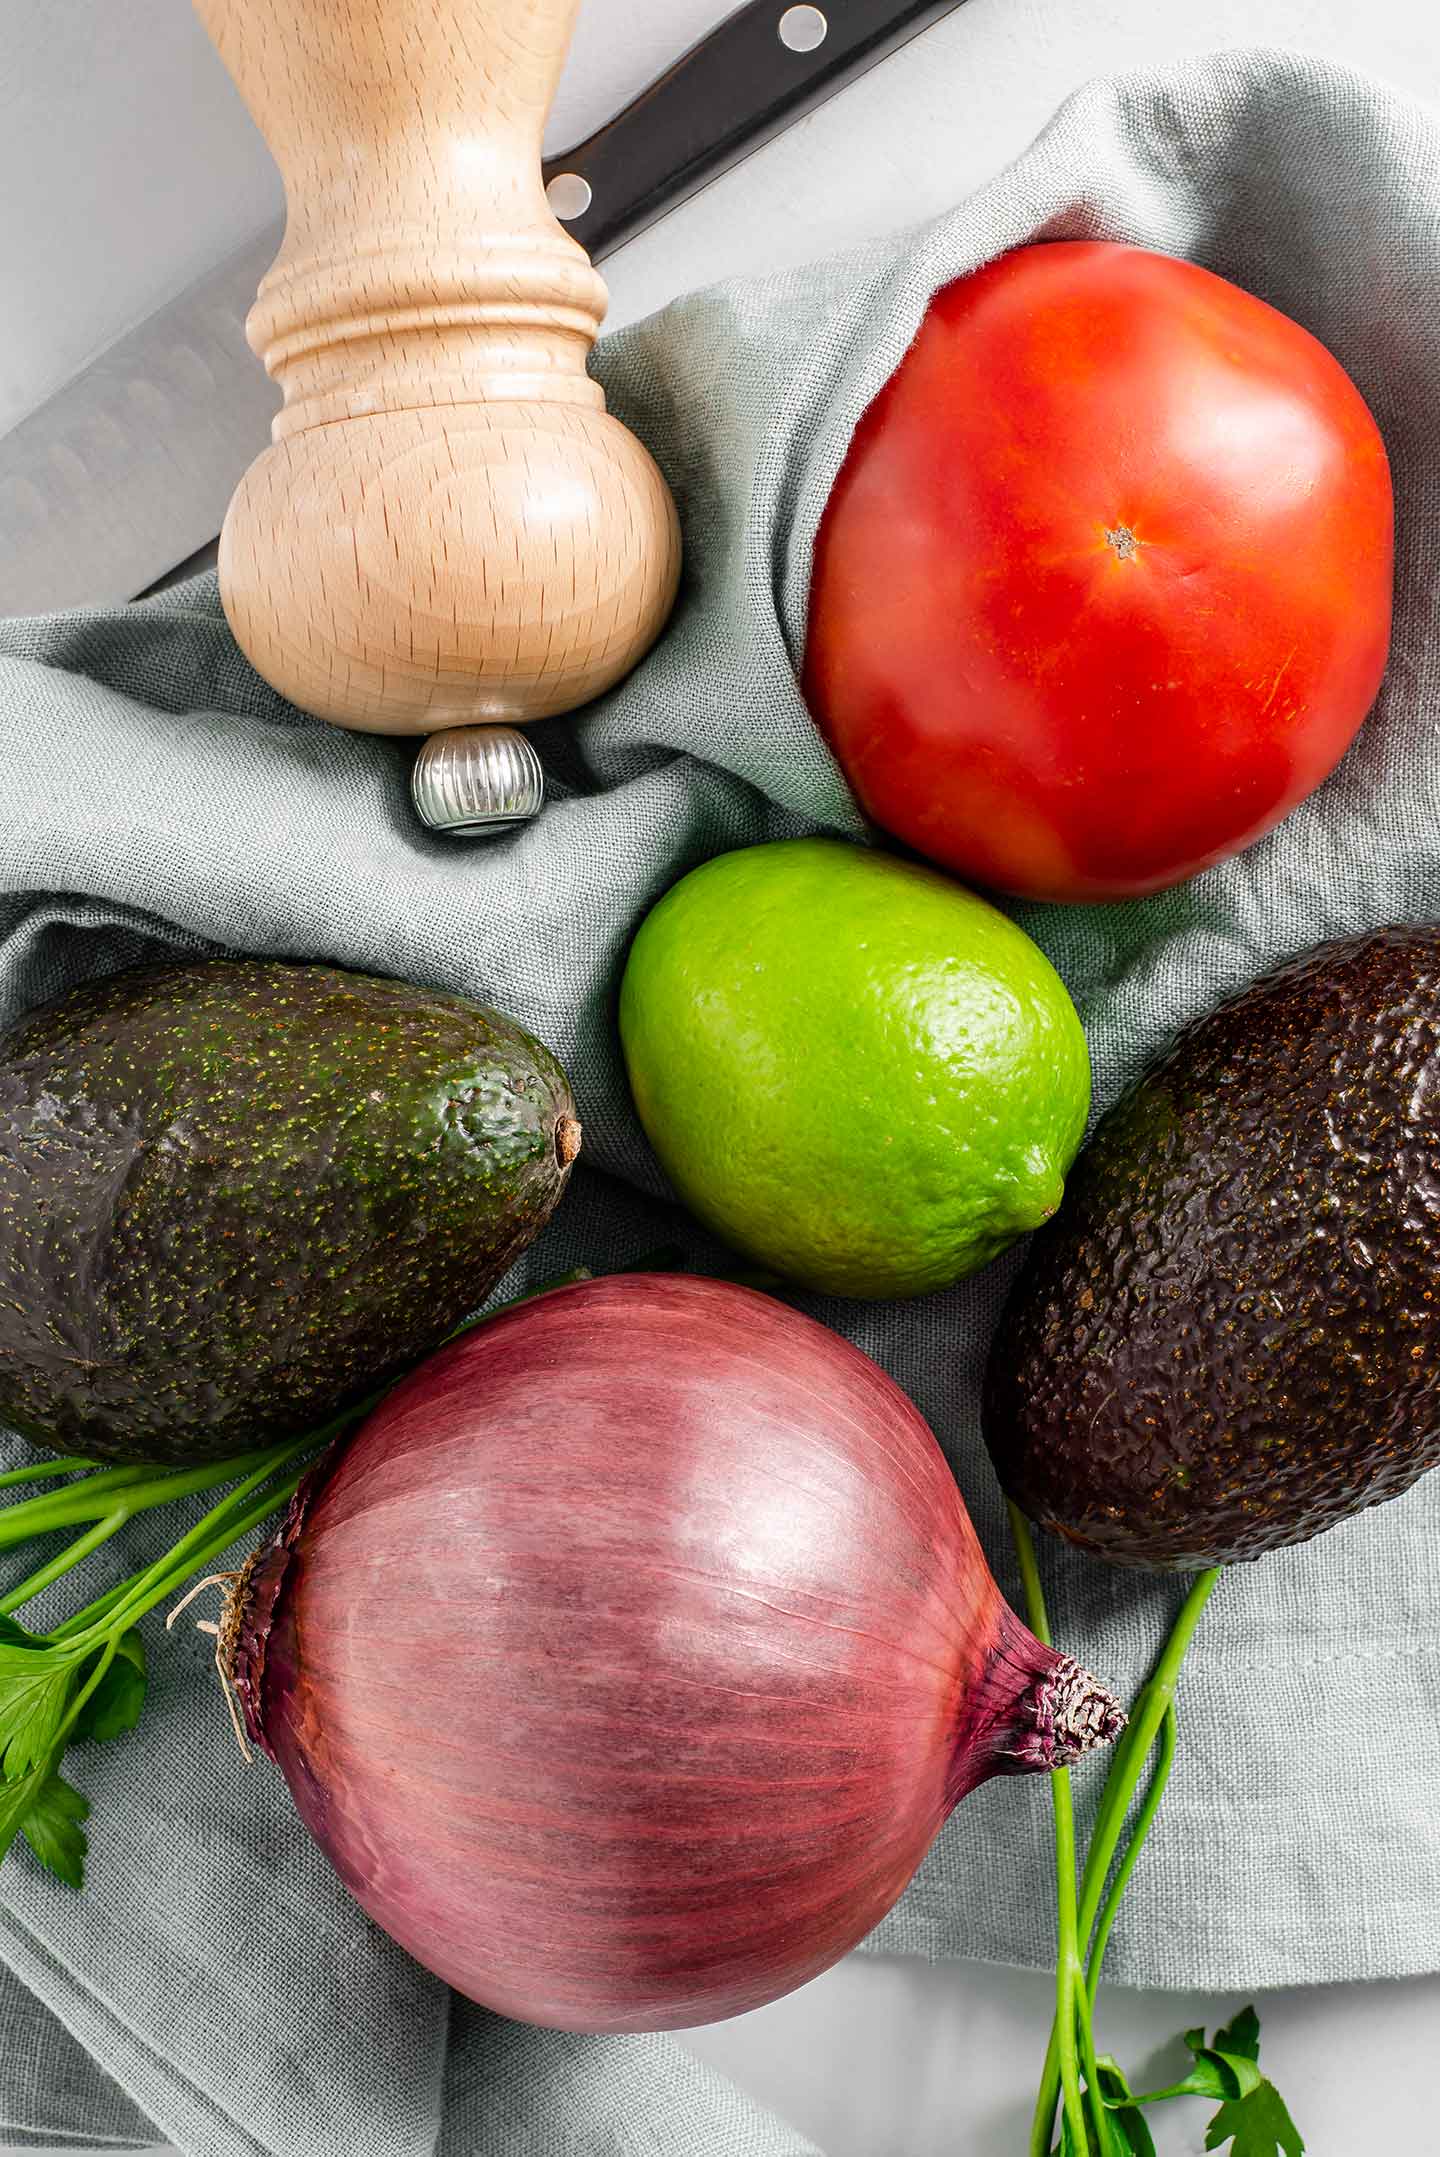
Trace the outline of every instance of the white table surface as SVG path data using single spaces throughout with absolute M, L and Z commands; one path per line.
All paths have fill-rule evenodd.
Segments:
M 614 323 L 636 318 L 698 281 L 812 255 L 942 210 L 1018 152 L 1068 91 L 1090 75 L 1199 50 L 1258 41 L 1299 46 L 1366 67 L 1440 103 L 1440 6 L 1432 0 L 970 0 L 967 6 L 606 263 Z M 276 216 L 280 193 L 269 160 L 183 0 L 0 0 L 0 433 L 111 342 Z M 832 2157 L 1017 2157 L 1048 2020 L 1048 1983 L 1024 1973 L 855 1958 L 773 2008 L 690 2036 L 692 2048 L 811 2133 Z M 1264 1995 L 1265 2055 L 1307 2135 L 1309 2157 L 1436 2157 L 1440 2150 L 1440 1980 Z M 587 0 L 549 141 L 556 147 L 583 135 L 725 11 L 727 0 Z M 1175 2065 L 1154 2049 L 1186 2024 L 1220 2021 L 1239 2000 L 1104 1990 L 1102 2040 L 1139 2072 Z M 1200 2151 L 1206 2108 L 1174 2106 L 1155 2120 L 1162 2157 Z

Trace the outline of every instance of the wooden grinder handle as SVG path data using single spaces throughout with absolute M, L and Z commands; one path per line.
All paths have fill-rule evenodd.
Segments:
M 672 500 L 649 454 L 608 412 L 585 363 L 607 303 L 603 281 L 548 209 L 541 176 L 541 138 L 579 0 L 195 0 L 198 12 L 280 165 L 289 209 L 284 243 L 247 322 L 249 341 L 285 392 L 272 443 L 240 482 L 221 532 L 220 593 L 235 636 L 259 672 L 301 708 L 354 728 L 417 734 L 474 722 L 531 720 L 580 705 L 623 677 L 657 637 L 675 596 L 679 534 Z

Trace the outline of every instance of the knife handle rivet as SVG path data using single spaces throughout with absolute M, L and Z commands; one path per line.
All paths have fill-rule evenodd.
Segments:
M 806 53 L 816 50 L 825 40 L 829 26 L 826 16 L 819 7 L 811 5 L 794 5 L 786 9 L 779 19 L 778 33 L 781 43 L 793 52 Z
M 590 184 L 582 175 L 572 172 L 565 172 L 553 176 L 546 189 L 547 201 L 555 217 L 563 222 L 573 221 L 584 215 L 591 205 L 593 196 Z M 794 10 L 791 12 L 814 12 L 803 10 Z

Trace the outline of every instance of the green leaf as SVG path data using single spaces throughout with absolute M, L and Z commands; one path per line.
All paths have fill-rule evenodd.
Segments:
M 1258 2054 L 1258 2021 L 1256 2017 L 1253 2052 L 1223 2050 L 1219 2040 L 1226 2032 L 1218 2032 L 1214 2046 L 1207 2046 L 1203 2030 L 1186 2031 L 1183 2040 L 1194 2056 L 1195 2066 L 1182 2082 L 1174 2085 L 1173 2094 L 1188 2093 L 1230 2100 L 1243 2098 L 1257 2087 L 1262 2078 L 1256 2062 Z M 1251 2032 L 1242 2026 L 1242 2043 L 1249 2044 Z M 1236 2022 L 1243 2024 L 1243 2015 Z
M 1134 2109 L 1119 2108 L 1111 2111 L 1112 2141 L 1117 2157 L 1156 2157 L 1156 2147 L 1142 2113 Z
M 137 1630 L 131 1629 L 118 1642 L 116 1656 L 80 1714 L 70 1734 L 71 1740 L 101 1742 L 115 1739 L 134 1729 L 140 1720 L 147 1693 L 147 1671 L 143 1642 Z
M 0 1775 L 9 1781 L 23 1778 L 49 1756 L 76 1684 L 75 1659 L 50 1646 L 18 1646 L 10 1639 L 0 1641 Z
M 1263 2078 L 1243 2098 L 1227 2102 L 1213 2118 L 1207 2130 L 1204 2147 L 1208 2151 L 1220 2150 L 1228 2141 L 1232 2157 L 1303 2157 L 1305 2144 L 1274 2084 Z
M 1119 2157 L 1156 2157 L 1155 2145 L 1143 2115 L 1133 2104 L 1131 2091 L 1123 2072 L 1112 2056 L 1104 2055 L 1096 2059 L 1096 2075 L 1101 2096 L 1111 2116 L 1112 2136 Z
M 90 1814 L 89 1802 L 53 1770 L 44 1780 L 30 1808 L 19 1824 L 36 1858 L 64 1883 L 77 1891 L 83 1888 L 88 1843 L 83 1824 Z
M 1260 2020 L 1252 2003 L 1239 2011 L 1230 2024 L 1216 2031 L 1214 2048 L 1226 2054 L 1241 2056 L 1258 2062 L 1260 2042 Z
M 1242 2099 L 1257 2087 L 1262 2079 L 1259 2068 L 1254 2061 L 1241 2055 L 1230 2055 L 1212 2047 L 1197 2051 L 1193 2069 L 1176 2087 L 1177 2091 L 1222 2099 Z
M 25 1817 L 31 1809 L 50 1771 L 50 1762 L 11 1783 L 0 1781 L 0 1862 L 5 1857 L 20 1831 Z
M 1160 2089 L 1134 2094 L 1132 2101 L 1135 2106 L 1146 2106 L 1182 2096 L 1193 2095 L 1224 2100 L 1242 2099 L 1258 2086 L 1263 2076 L 1253 2060 L 1242 2055 L 1225 2053 L 1204 2044 L 1202 2031 L 1185 2032 L 1185 2041 L 1192 2051 L 1195 2063 L 1185 2077 Z
M 29 1647 L 35 1644 L 36 1636 L 31 1635 L 12 1618 L 5 1615 L 0 1615 L 0 1642 L 19 1647 Z
M 81 1824 L 88 1815 L 88 1803 L 55 1772 L 55 1759 L 48 1759 L 18 1780 L 0 1783 L 0 1861 L 5 1857 L 18 1835 L 23 1833 L 38 1859 L 67 1884 L 78 1890 L 83 1884 L 87 1843 Z

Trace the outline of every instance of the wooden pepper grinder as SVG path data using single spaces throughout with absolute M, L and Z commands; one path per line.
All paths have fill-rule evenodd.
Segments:
M 608 412 L 585 364 L 608 300 L 604 282 L 549 210 L 540 173 L 543 131 L 579 0 L 195 0 L 198 12 L 280 165 L 289 210 L 284 241 L 247 321 L 248 340 L 285 393 L 270 445 L 240 481 L 222 528 L 220 596 L 236 639 L 263 677 L 301 708 L 353 729 L 432 736 L 417 763 L 415 798 L 427 822 L 454 831 L 494 828 L 538 808 L 538 763 L 524 738 L 488 722 L 527 722 L 578 706 L 619 680 L 654 642 L 672 605 L 680 566 L 675 506 L 649 453 Z

